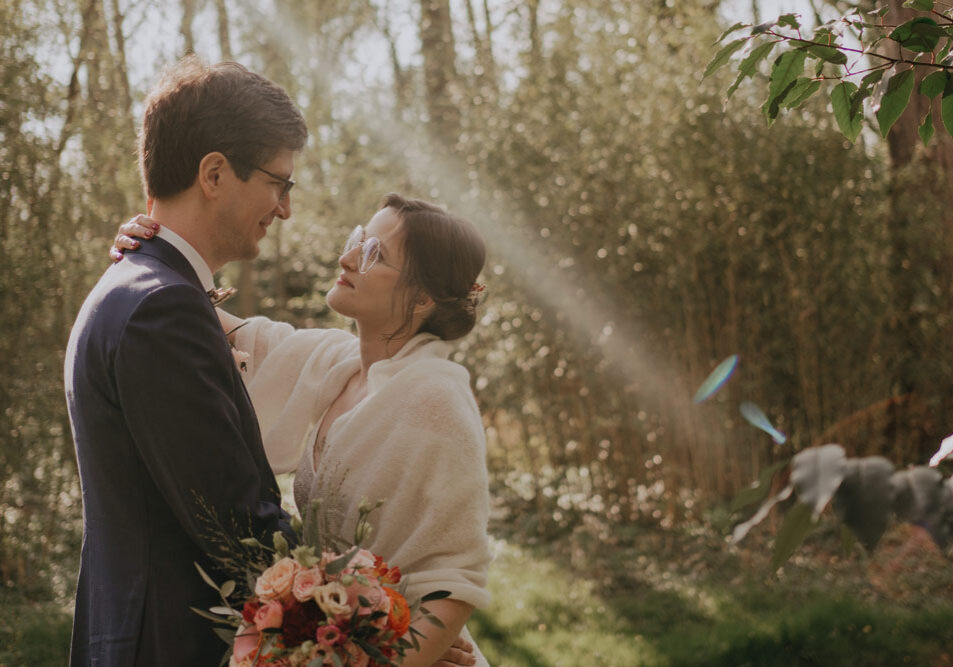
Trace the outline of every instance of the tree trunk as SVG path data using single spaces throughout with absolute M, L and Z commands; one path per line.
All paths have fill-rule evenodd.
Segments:
M 431 126 L 437 139 L 445 145 L 454 145 L 460 133 L 460 118 L 459 111 L 455 103 L 456 91 L 455 46 L 452 33 L 449 0 L 421 0 L 420 38 L 424 64 L 424 75 L 426 99 Z
M 228 15 L 226 4 L 226 0 L 215 0 L 215 4 L 218 21 L 218 31 L 220 48 L 223 61 L 233 61 L 234 59 L 231 45 Z
M 194 47 L 194 37 L 192 28 L 195 12 L 195 0 L 182 0 L 182 9 L 183 13 L 180 28 L 180 35 L 182 36 L 184 43 L 183 55 L 187 55 L 195 52 Z

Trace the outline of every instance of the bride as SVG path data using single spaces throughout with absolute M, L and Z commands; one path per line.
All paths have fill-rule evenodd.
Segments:
M 341 272 L 326 299 L 333 310 L 354 320 L 358 336 L 336 329 L 295 330 L 291 325 L 257 317 L 244 321 L 219 309 L 222 324 L 238 350 L 245 353 L 246 385 L 258 416 L 269 462 L 276 473 L 295 472 L 293 496 L 303 517 L 314 499 L 324 499 L 333 534 L 351 535 L 361 502 L 384 499 L 382 507 L 371 515 L 372 531 L 364 546 L 408 574 L 408 598 L 413 599 L 435 590 L 450 591 L 449 597 L 426 604 L 446 627 L 418 624 L 426 636 L 417 652 L 408 653 L 404 666 L 429 666 L 439 659 L 459 635 L 470 640 L 465 624 L 474 609 L 490 602 L 485 586 L 490 557 L 487 533 L 489 498 L 483 426 L 465 368 L 449 360 L 449 342 L 468 334 L 476 322 L 476 305 L 482 287 L 474 283 L 486 259 L 484 244 L 474 226 L 432 204 L 390 193 L 370 221 L 352 232 L 339 259 Z M 153 234 L 134 220 L 122 226 L 113 253 L 139 245 L 128 236 L 147 238 Z M 475 648 L 476 665 L 488 665 Z

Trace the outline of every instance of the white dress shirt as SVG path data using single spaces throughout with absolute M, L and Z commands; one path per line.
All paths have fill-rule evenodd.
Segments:
M 157 236 L 165 240 L 183 254 L 196 273 L 202 285 L 202 288 L 207 291 L 215 287 L 213 275 L 207 263 L 198 252 L 182 237 L 165 226 L 161 226 L 158 232 Z

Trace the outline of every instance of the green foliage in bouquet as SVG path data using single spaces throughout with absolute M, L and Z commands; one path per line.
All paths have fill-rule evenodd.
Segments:
M 242 574 L 219 585 L 197 562 L 196 567 L 205 582 L 217 592 L 222 603 L 207 610 L 192 608 L 193 612 L 216 623 L 215 632 L 229 647 L 221 663 L 239 666 L 269 664 L 316 667 L 328 663 L 342 667 L 352 662 L 384 666 L 397 665 L 409 649 L 418 649 L 421 632 L 410 623 L 417 615 L 442 628 L 441 620 L 422 606 L 423 602 L 448 597 L 447 591 L 436 591 L 410 603 L 406 598 L 407 579 L 395 568 L 361 546 L 371 534 L 370 514 L 383 503 L 361 502 L 352 542 L 344 539 L 330 531 L 329 511 L 321 501 L 315 501 L 306 513 L 305 521 L 293 516 L 292 526 L 300 543 L 293 548 L 282 533 L 274 532 L 271 547 L 252 536 L 242 538 L 217 534 L 217 543 L 228 546 L 214 559 L 229 571 Z M 209 526 L 221 526 L 212 516 Z

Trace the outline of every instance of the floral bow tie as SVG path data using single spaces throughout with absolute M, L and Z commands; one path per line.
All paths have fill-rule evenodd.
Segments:
M 226 288 L 213 288 L 207 291 L 207 294 L 213 306 L 218 306 L 238 292 L 237 289 L 233 287 L 228 287 Z

